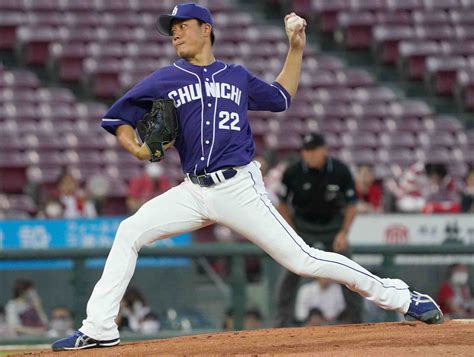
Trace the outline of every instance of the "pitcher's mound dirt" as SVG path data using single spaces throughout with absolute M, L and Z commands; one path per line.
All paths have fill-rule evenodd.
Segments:
M 340 356 L 458 356 L 474 356 L 474 320 L 464 321 L 450 321 L 440 325 L 428 325 L 417 322 L 389 323 L 331 326 L 304 328 L 291 328 L 209 334 L 123 344 L 117 347 L 69 352 L 52 353 L 48 351 L 24 354 L 30 356 L 49 356 L 60 357 L 64 355 L 71 356 L 136 356 L 195 355 L 211 356 L 220 355 L 248 355 L 252 356 L 269 355 Z

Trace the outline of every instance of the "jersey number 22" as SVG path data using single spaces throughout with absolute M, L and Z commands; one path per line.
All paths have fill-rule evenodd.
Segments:
M 238 113 L 234 112 L 221 111 L 219 114 L 219 129 L 232 130 L 240 131 L 240 127 L 236 126 L 239 122 L 239 117 Z M 227 123 L 231 120 L 230 124 Z

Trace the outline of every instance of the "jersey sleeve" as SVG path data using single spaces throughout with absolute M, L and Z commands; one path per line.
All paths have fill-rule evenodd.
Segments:
M 126 93 L 112 105 L 102 118 L 101 126 L 114 135 L 117 127 L 124 124 L 131 125 L 134 129 L 138 121 L 143 118 L 144 114 L 151 109 L 152 102 L 156 97 L 156 85 L 157 77 L 156 72 L 145 78 Z
M 280 112 L 288 109 L 291 103 L 291 97 L 282 85 L 277 82 L 270 84 L 260 79 L 247 70 L 248 82 L 248 110 Z

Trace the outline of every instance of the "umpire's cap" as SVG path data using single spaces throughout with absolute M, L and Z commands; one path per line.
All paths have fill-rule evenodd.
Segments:
M 175 6 L 171 14 L 160 15 L 158 19 L 157 28 L 160 33 L 167 36 L 171 36 L 171 24 L 173 20 L 178 19 L 197 19 L 209 24 L 213 27 L 213 20 L 211 15 L 208 9 L 204 7 L 198 5 L 194 3 L 183 3 Z
M 309 133 L 304 136 L 302 142 L 302 147 L 300 147 L 304 150 L 309 150 L 314 149 L 325 146 L 325 141 L 324 137 L 320 134 L 313 132 L 314 133 Z

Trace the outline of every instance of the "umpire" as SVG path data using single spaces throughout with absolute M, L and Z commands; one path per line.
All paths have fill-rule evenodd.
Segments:
M 356 214 L 356 198 L 353 178 L 349 169 L 344 163 L 327 155 L 324 137 L 316 133 L 311 133 L 304 136 L 301 152 L 302 159 L 285 170 L 282 180 L 282 189 L 279 196 L 278 210 L 287 221 L 308 244 L 327 251 L 331 251 L 350 256 L 347 235 Z M 277 317 L 276 326 L 281 327 L 291 326 L 293 321 L 295 299 L 300 280 L 299 276 L 289 271 L 285 271 L 278 295 L 277 304 Z M 344 322 L 357 323 L 362 321 L 362 298 L 345 287 L 343 288 L 347 308 L 342 314 L 341 318 Z

